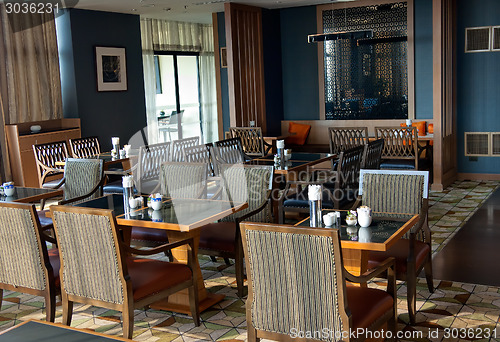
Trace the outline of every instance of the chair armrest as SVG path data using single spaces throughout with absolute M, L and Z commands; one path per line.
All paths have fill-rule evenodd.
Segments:
M 251 211 L 240 217 L 236 218 L 236 220 L 235 220 L 237 224 L 242 221 L 256 214 L 261 211 L 268 205 L 269 205 L 269 201 L 271 193 L 272 192 L 268 192 L 266 198 L 259 207 Z
M 362 196 L 359 196 L 358 194 L 357 198 L 352 207 L 351 210 L 355 210 L 361 205 L 362 201 Z
M 389 257 L 381 263 L 375 268 L 366 272 L 360 276 L 356 276 L 346 271 L 346 280 L 356 283 L 362 283 L 366 282 L 383 273 L 387 271 L 391 268 L 394 272 L 395 262 L 395 257 Z
M 84 199 L 90 196 L 96 192 L 99 188 L 103 186 L 105 179 L 106 178 L 102 177 L 99 183 L 88 193 L 84 195 L 72 198 L 67 200 L 63 200 L 58 202 L 58 205 L 63 205 L 76 202 Z
M 165 244 L 149 249 L 140 250 L 132 247 L 128 245 L 121 241 L 120 242 L 120 246 L 126 253 L 130 254 L 141 255 L 145 256 L 146 255 L 151 255 L 160 253 L 164 253 L 164 252 L 180 246 L 188 244 L 193 251 L 194 247 L 194 242 L 193 238 L 189 238 L 174 242 Z

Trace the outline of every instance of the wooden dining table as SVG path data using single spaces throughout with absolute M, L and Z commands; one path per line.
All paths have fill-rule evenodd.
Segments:
M 147 207 L 131 209 L 124 205 L 123 195 L 119 194 L 105 196 L 78 204 L 79 206 L 114 210 L 118 225 L 124 230 L 124 235 L 129 235 L 132 227 L 138 227 L 162 229 L 166 231 L 170 242 L 173 242 L 193 237 L 195 254 L 197 256 L 201 227 L 205 225 L 249 207 L 247 203 L 233 203 L 228 201 L 199 199 L 169 199 L 163 200 L 163 207 L 159 210 L 153 210 Z M 155 303 L 151 308 L 190 314 L 188 289 L 186 289 L 168 297 L 168 299 Z M 197 257 L 195 259 L 195 272 L 198 277 L 198 292 L 200 313 L 224 299 L 224 294 L 207 293 Z M 174 261 L 187 264 L 188 254 L 188 246 L 182 246 L 172 250 Z
M 277 163 L 274 162 L 274 155 L 270 155 L 245 162 L 246 164 L 255 165 L 266 165 L 274 167 L 274 175 L 272 190 L 272 205 L 273 215 L 275 223 L 279 223 L 279 219 L 278 210 L 279 212 L 278 194 L 281 188 L 283 188 L 287 181 L 294 181 L 302 179 L 302 177 L 308 177 L 309 174 L 314 171 L 316 166 L 326 163 L 330 163 L 332 159 L 338 158 L 336 154 L 322 153 L 292 152 L 288 160 Z
M 387 213 L 376 212 L 372 213 L 373 220 L 370 226 L 366 228 L 361 228 L 358 224 L 354 226 L 347 226 L 345 219 L 347 212 L 346 210 L 338 210 L 341 214 L 341 223 L 340 230 L 343 258 L 345 269 L 354 275 L 358 275 L 362 274 L 368 270 L 368 261 L 370 252 L 375 251 L 387 251 L 415 225 L 418 223 L 419 215 Z M 296 226 L 310 227 L 309 217 L 296 224 Z M 321 215 L 324 215 L 335 210 L 323 210 Z M 322 227 L 326 229 L 338 229 L 335 227 L 327 227 L 323 225 Z
M 117 157 L 112 156 L 111 152 L 104 152 L 97 155 L 91 156 L 87 158 L 92 159 L 99 159 L 103 160 L 104 168 L 105 171 L 109 169 L 111 165 L 112 166 L 113 166 L 117 164 L 121 164 L 123 168 L 123 170 L 127 170 L 131 168 L 132 159 L 136 158 L 133 156 L 123 158 Z M 57 166 L 65 166 L 65 161 L 56 161 L 55 164 Z

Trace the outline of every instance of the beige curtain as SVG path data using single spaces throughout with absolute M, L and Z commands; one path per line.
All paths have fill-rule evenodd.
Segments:
M 9 178 L 8 172 L 9 168 L 5 146 L 4 124 L 27 122 L 63 118 L 58 52 L 54 18 L 54 14 L 7 15 L 4 4 L 0 4 L 0 77 L 1 95 L 0 107 L 1 121 L 2 160 L 6 178 Z

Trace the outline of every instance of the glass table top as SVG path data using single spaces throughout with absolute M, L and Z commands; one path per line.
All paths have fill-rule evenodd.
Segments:
M 55 194 L 56 192 L 60 192 L 63 190 L 56 189 L 34 188 L 15 186 L 14 188 L 15 190 L 13 195 L 11 196 L 0 195 L 0 201 L 5 202 L 17 202 L 26 201 L 30 199 L 34 201 L 41 199 L 41 198 L 50 197 L 51 194 Z
M 366 228 L 362 228 L 357 224 L 353 226 L 347 226 L 345 219 L 348 211 L 340 211 L 341 215 L 341 221 L 340 232 L 341 240 L 344 241 L 378 243 L 384 244 L 400 229 L 411 219 L 416 215 L 404 214 L 392 215 L 385 213 L 372 213 L 372 222 L 370 226 Z M 308 218 L 296 224 L 297 226 L 306 227 L 310 227 L 310 220 Z M 322 228 L 329 229 L 339 229 L 335 226 L 327 227 L 322 223 Z M 333 211 L 331 210 L 322 210 L 322 216 Z
M 240 203 L 232 205 L 231 202 L 219 200 L 185 199 L 167 199 L 162 201 L 163 204 L 161 210 L 154 210 L 147 207 L 143 207 L 132 209 L 124 206 L 123 195 L 113 194 L 78 204 L 79 206 L 114 210 L 116 216 L 119 224 L 143 226 L 151 227 L 152 222 L 155 228 L 175 229 L 176 226 L 182 230 L 186 230 L 193 229 L 214 221 L 246 207 L 245 203 Z

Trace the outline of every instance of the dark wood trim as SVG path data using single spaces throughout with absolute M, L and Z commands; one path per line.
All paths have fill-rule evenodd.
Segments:
M 221 75 L 221 63 L 219 51 L 220 46 L 218 30 L 218 22 L 217 13 L 212 13 L 212 22 L 214 41 L 214 51 L 216 84 L 217 100 L 218 140 L 224 140 L 223 114 L 222 102 Z

